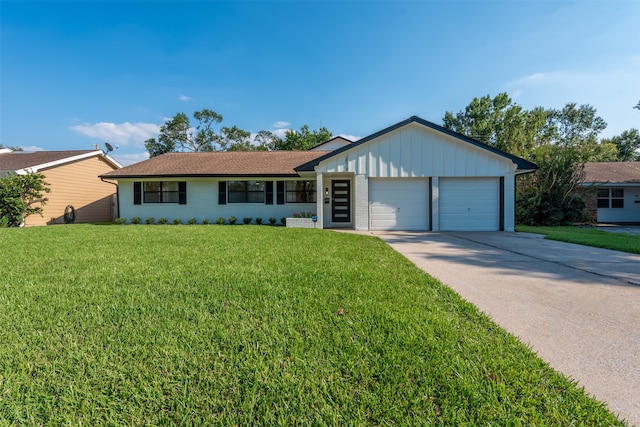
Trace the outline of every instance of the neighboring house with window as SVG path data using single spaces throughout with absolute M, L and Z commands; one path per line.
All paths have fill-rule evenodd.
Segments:
M 122 166 L 100 150 L 78 150 L 25 152 L 0 149 L 0 177 L 8 173 L 25 174 L 31 172 L 43 174 L 51 191 L 45 194 L 46 202 L 43 206 L 43 215 L 31 215 L 24 220 L 26 226 L 60 224 L 65 223 L 65 212 L 67 221 L 71 219 L 78 223 L 112 221 L 115 217 L 116 187 L 113 183 L 102 181 L 98 176 L 117 169 Z
M 592 220 L 602 223 L 640 223 L 640 162 L 599 162 L 595 163 L 586 163 L 584 168 L 585 178 L 581 187 L 585 188 L 584 195 L 588 213 Z
M 348 228 L 362 230 L 514 230 L 515 194 L 515 175 L 536 171 L 536 165 L 415 116 L 354 142 L 335 138 L 308 151 L 167 153 L 102 175 L 104 179 L 117 181 L 120 216 L 128 220 L 134 217 L 187 221 L 193 217 L 197 220 L 236 217 L 239 222 L 246 217 L 263 219 L 289 217 L 298 211 L 317 213 L 319 228 Z

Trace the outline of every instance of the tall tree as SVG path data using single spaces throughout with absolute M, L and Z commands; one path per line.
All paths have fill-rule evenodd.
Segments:
M 446 112 L 443 121 L 444 127 L 471 137 L 481 142 L 510 153 L 523 156 L 532 149 L 538 139 L 543 137 L 547 115 L 543 108 L 536 108 L 530 111 L 526 111 L 520 106 L 514 103 L 506 93 L 501 93 L 492 99 L 489 95 L 479 98 L 474 98 L 469 105 L 455 115 L 450 112 Z
M 620 135 L 607 139 L 602 139 L 601 144 L 613 144 L 617 150 L 617 161 L 640 161 L 640 133 L 636 128 L 624 131 Z
M 20 147 L 8 146 L 1 144 L 0 145 L 0 149 L 5 148 L 9 149 L 13 151 L 22 151 L 24 150 Z
M 11 227 L 23 225 L 26 217 L 33 214 L 38 214 L 42 215 L 42 206 L 47 202 L 44 194 L 50 192 L 48 185 L 44 180 L 45 178 L 43 174 L 32 173 L 21 175 L 11 173 L 5 177 L 0 178 L 0 226 Z
M 333 134 L 326 127 L 322 127 L 317 130 L 310 131 L 308 124 L 306 124 L 301 127 L 299 131 L 289 130 L 285 133 L 284 139 L 274 139 L 271 141 L 273 145 L 273 150 L 307 150 L 323 143 L 332 138 Z
M 258 150 L 266 150 L 271 151 L 276 150 L 279 145 L 281 143 L 281 139 L 277 135 L 270 131 L 262 130 L 257 133 L 254 138 L 253 145 L 257 147 Z
M 224 151 L 234 144 L 241 146 L 249 137 L 249 133 L 236 127 L 224 127 L 219 130 L 214 129 L 216 125 L 222 123 L 223 117 L 211 109 L 205 109 L 194 112 L 193 117 L 198 123 L 193 128 L 188 116 L 182 112 L 178 113 L 160 127 L 160 134 L 157 139 L 152 138 L 145 141 L 145 145 L 151 157 L 169 152 L 180 151 L 191 151 L 195 152 L 208 151 Z
M 492 99 L 489 95 L 474 99 L 466 108 L 456 114 L 446 112 L 443 122 L 445 127 L 457 131 L 487 144 L 538 163 L 539 169 L 535 174 L 518 177 L 517 208 L 517 222 L 533 224 L 561 224 L 581 218 L 584 203 L 576 194 L 576 188 L 583 178 L 584 162 L 589 161 L 600 161 L 616 159 L 616 147 L 612 144 L 598 142 L 598 135 L 607 125 L 592 106 L 571 103 L 559 110 L 538 107 L 528 111 L 513 102 L 504 92 Z
M 219 147 L 225 151 L 253 151 L 254 149 L 250 139 L 251 133 L 241 129 L 236 126 L 231 127 L 223 127 L 220 132 Z

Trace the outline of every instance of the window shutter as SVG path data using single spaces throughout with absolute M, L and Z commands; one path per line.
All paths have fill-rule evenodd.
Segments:
M 227 182 L 225 181 L 219 181 L 218 186 L 219 187 L 218 202 L 219 205 L 225 205 L 227 196 L 226 192 L 227 186 Z
M 266 196 L 265 204 L 270 205 L 274 204 L 273 203 L 273 181 L 266 181 L 265 184 L 265 198 Z
M 277 204 L 281 205 L 285 203 L 285 182 L 283 181 L 277 181 Z
M 140 182 L 134 182 L 133 185 L 133 199 L 134 197 L 133 204 L 136 205 L 141 205 L 142 201 L 142 183 Z
M 178 183 L 178 188 L 179 204 L 183 205 L 187 204 L 187 187 L 186 182 L 182 181 Z

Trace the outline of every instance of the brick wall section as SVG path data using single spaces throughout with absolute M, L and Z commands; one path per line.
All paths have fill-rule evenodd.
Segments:
M 286 227 L 293 228 L 321 228 L 318 222 L 314 222 L 309 218 L 286 218 Z
M 324 188 L 323 177 L 321 173 L 318 173 L 316 177 L 316 194 L 317 198 L 316 207 L 316 214 L 318 218 L 318 223 L 317 228 L 324 228 L 325 219 L 324 218 Z
M 368 179 L 363 175 L 355 175 L 355 194 L 356 198 L 355 203 L 355 230 L 369 230 L 369 210 L 368 187 Z
M 597 193 L 595 189 L 591 188 L 578 188 L 576 193 L 584 200 L 585 204 L 585 211 L 587 215 L 589 221 L 595 223 L 597 222 Z

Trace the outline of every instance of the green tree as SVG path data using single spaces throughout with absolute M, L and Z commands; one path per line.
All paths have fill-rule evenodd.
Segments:
M 211 109 L 205 109 L 194 112 L 193 117 L 198 123 L 193 127 L 188 116 L 182 112 L 178 113 L 160 127 L 160 134 L 157 139 L 152 138 L 145 141 L 145 146 L 151 157 L 169 152 L 182 151 L 202 152 L 207 151 L 224 151 L 233 145 L 237 147 L 242 146 L 249 137 L 249 133 L 236 127 L 223 127 L 218 130 L 214 127 L 222 122 L 223 117 Z
M 597 155 L 600 150 L 598 146 L 598 138 L 600 133 L 606 128 L 607 124 L 601 117 L 597 116 L 597 112 L 594 107 L 587 105 L 581 105 L 579 106 L 575 103 L 568 103 L 561 110 L 553 109 L 547 110 L 548 129 L 550 130 L 551 142 L 556 145 L 563 147 L 571 147 L 575 148 L 574 153 L 578 162 L 595 161 L 599 161 Z
M 514 103 L 506 93 L 501 93 L 492 99 L 489 95 L 479 98 L 474 98 L 469 105 L 455 115 L 450 112 L 446 112 L 443 121 L 443 126 L 447 128 L 468 136 L 499 149 L 521 156 L 525 156 L 545 134 L 544 130 L 546 125 L 547 113 L 543 108 L 536 108 L 530 111 L 525 110 L 520 106 Z
M 585 205 L 583 199 L 577 195 L 578 186 L 584 179 L 584 163 L 576 163 L 577 149 L 573 147 L 564 147 L 552 144 L 538 146 L 531 154 L 530 159 L 540 166 L 535 173 L 518 176 L 516 192 L 516 222 L 525 225 L 560 225 L 585 220 L 584 209 Z
M 622 132 L 620 135 L 607 139 L 602 139 L 601 144 L 613 144 L 617 150 L 617 161 L 640 161 L 640 132 L 636 129 L 631 129 Z
M 272 140 L 272 150 L 307 150 L 323 143 L 331 139 L 334 134 L 325 127 L 321 127 L 320 129 L 311 131 L 306 124 L 301 127 L 299 131 L 289 130 L 285 134 L 284 139 L 276 138 Z
M 282 144 L 282 140 L 277 135 L 270 131 L 262 130 L 257 133 L 254 138 L 253 145 L 257 147 L 258 150 L 266 150 L 271 151 L 276 150 L 279 145 Z
M 20 175 L 13 173 L 9 173 L 6 177 L 0 178 L 0 224 L 11 227 L 23 225 L 26 217 L 33 214 L 38 214 L 42 215 L 42 206 L 47 202 L 44 193 L 50 192 L 48 185 L 44 180 L 44 175 L 35 173 Z
M 0 145 L 0 149 L 5 148 L 9 149 L 13 151 L 22 151 L 24 150 L 20 147 L 8 146 L 1 144 Z
M 221 146 L 225 147 L 226 151 L 251 151 L 266 150 L 266 147 L 255 145 L 251 142 L 251 133 L 234 126 L 230 128 L 224 127 L 221 130 Z
M 538 172 L 518 177 L 516 209 L 516 220 L 520 223 L 546 225 L 561 224 L 582 219 L 584 203 L 575 193 L 583 178 L 584 163 L 588 161 L 602 161 L 616 159 L 617 151 L 613 143 L 598 143 L 598 136 L 607 125 L 592 106 L 567 103 L 564 108 L 558 110 L 539 107 L 527 111 L 512 101 L 504 92 L 492 99 L 489 95 L 474 99 L 465 109 L 455 114 L 446 111 L 443 121 L 444 126 L 495 147 L 535 162 L 539 167 Z

